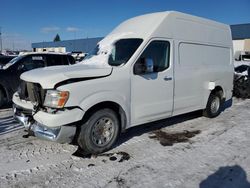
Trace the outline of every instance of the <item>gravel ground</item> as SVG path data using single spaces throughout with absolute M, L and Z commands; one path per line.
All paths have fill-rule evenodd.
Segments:
M 232 107 L 225 110 L 219 117 L 212 119 L 208 119 L 201 116 L 199 112 L 187 114 L 172 118 L 140 126 L 130 129 L 122 135 L 114 149 L 100 156 L 83 157 L 78 154 L 76 146 L 65 144 L 60 144 L 39 140 L 34 137 L 23 138 L 23 135 L 27 134 L 20 125 L 13 120 L 11 109 L 6 109 L 0 110 L 0 187 L 82 187 L 86 188 L 91 187 L 140 187 L 193 188 L 197 187 L 204 188 L 250 188 L 250 100 L 235 100 Z

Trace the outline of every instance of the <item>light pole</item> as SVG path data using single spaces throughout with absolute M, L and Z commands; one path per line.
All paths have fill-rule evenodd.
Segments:
M 76 50 L 76 30 L 72 33 L 74 33 L 74 39 L 73 46 L 74 44 L 73 48 L 75 52 Z
M 1 30 L 2 28 L 0 26 L 0 53 L 2 53 L 2 31 Z

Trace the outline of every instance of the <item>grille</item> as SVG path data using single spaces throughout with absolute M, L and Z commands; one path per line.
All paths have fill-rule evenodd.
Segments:
M 39 105 L 43 104 L 45 96 L 45 92 L 40 85 L 40 84 L 28 82 L 22 81 L 21 82 L 18 90 L 20 98 L 21 99 L 30 101 L 34 103 L 41 104 Z

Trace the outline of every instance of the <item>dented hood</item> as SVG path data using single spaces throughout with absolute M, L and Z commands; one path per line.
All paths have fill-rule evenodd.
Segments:
M 20 78 L 25 81 L 34 83 L 38 83 L 43 87 L 41 88 L 48 89 L 53 88 L 56 84 L 66 80 L 73 79 L 78 78 L 76 79 L 83 78 L 93 78 L 106 76 L 110 75 L 112 71 L 112 67 L 110 66 L 100 67 L 88 65 L 80 64 L 75 64 L 77 65 L 56 66 L 42 68 L 36 69 L 23 73 Z

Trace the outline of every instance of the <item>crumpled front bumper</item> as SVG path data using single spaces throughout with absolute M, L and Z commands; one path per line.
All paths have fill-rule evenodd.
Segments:
M 84 113 L 81 109 L 77 108 L 61 111 L 57 113 L 53 114 L 41 111 L 34 112 L 33 108 L 29 105 L 27 109 L 27 101 L 23 101 L 18 98 L 20 97 L 14 95 L 13 98 L 14 105 L 13 103 L 14 118 L 24 126 L 28 130 L 34 133 L 35 136 L 41 139 L 62 143 L 71 143 L 76 133 L 76 128 L 77 122 L 81 120 L 84 114 Z
M 34 134 L 37 137 L 41 139 L 47 140 L 60 143 L 71 143 L 74 138 L 76 131 L 76 126 L 63 126 L 51 128 L 45 126 L 37 122 L 35 122 L 35 123 L 31 125 L 30 129 Z
M 15 104 L 13 104 L 13 108 L 14 116 L 13 114 L 14 119 L 15 119 L 19 122 L 24 126 L 27 131 L 31 125 L 32 121 L 33 121 L 32 114 L 32 110 L 23 108 L 20 107 Z
M 28 115 L 27 110 L 28 109 L 23 109 L 20 107 L 14 105 L 13 109 L 14 111 L 14 118 L 24 126 L 26 130 L 30 131 L 37 137 L 44 140 L 47 140 L 60 143 L 71 143 L 75 135 L 76 131 L 76 125 L 65 125 L 54 127 L 49 127 L 38 122 L 32 119 L 32 111 L 30 111 L 30 115 Z
M 14 118 L 24 126 L 26 130 L 30 131 L 37 137 L 44 140 L 47 140 L 60 143 L 71 143 L 74 138 L 76 131 L 76 125 L 65 125 L 54 127 L 49 127 L 38 122 L 34 120 L 33 121 L 32 115 L 24 114 L 24 111 L 28 111 L 26 109 L 22 109 L 19 107 L 15 106 L 13 107 L 14 111 Z M 32 114 L 32 111 L 30 111 L 30 114 Z

